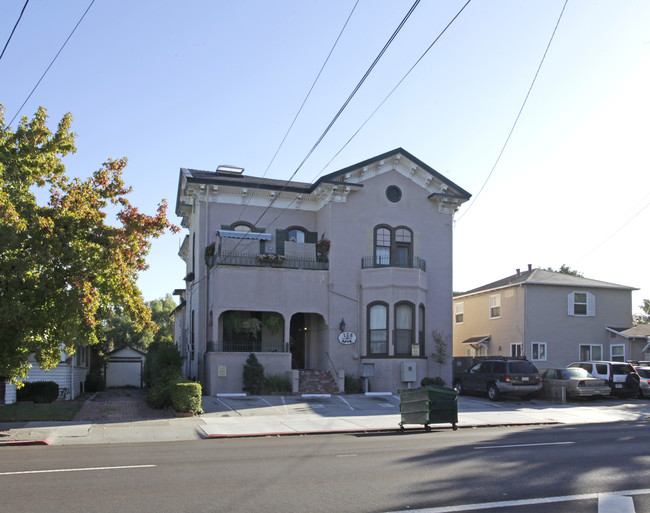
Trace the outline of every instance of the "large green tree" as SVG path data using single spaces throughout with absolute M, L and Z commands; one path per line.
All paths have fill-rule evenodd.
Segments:
M 0 105 L 0 376 L 16 381 L 26 376 L 29 366 L 28 359 L 32 353 L 43 368 L 52 368 L 59 361 L 62 348 L 72 353 L 75 347 L 96 343 L 102 338 L 105 321 L 115 314 L 127 314 L 140 331 L 154 332 L 156 327 L 136 283 L 138 274 L 148 267 L 145 260 L 152 240 L 168 230 L 178 230 L 166 218 L 166 201 L 161 201 L 154 216 L 142 213 L 127 200 L 131 188 L 126 186 L 122 178 L 127 159 L 108 160 L 87 179 L 68 178 L 61 158 L 75 151 L 75 134 L 71 132 L 71 115 L 64 115 L 55 132 L 48 130 L 46 110 L 40 107 L 31 120 L 24 117 L 15 131 L 5 124 L 4 109 Z M 106 223 L 107 211 L 117 211 L 115 223 Z M 37 201 L 38 191 L 49 192 L 49 201 Z

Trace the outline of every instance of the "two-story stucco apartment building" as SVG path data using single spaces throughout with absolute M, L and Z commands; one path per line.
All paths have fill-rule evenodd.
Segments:
M 619 361 L 648 359 L 648 337 L 633 330 L 632 295 L 634 288 L 562 273 L 533 268 L 529 266 L 527 270 L 458 295 L 454 299 L 454 323 L 453 328 L 454 356 L 526 356 L 540 368 L 557 366 L 562 367 L 579 360 L 610 360 Z
M 286 374 L 293 380 L 295 392 L 301 371 L 314 370 L 331 374 L 338 392 L 343 390 L 344 376 L 365 377 L 369 391 L 392 391 L 418 385 L 422 377 L 439 375 L 439 366 L 431 358 L 434 331 L 451 341 L 452 269 L 452 230 L 454 213 L 471 195 L 401 148 L 324 176 L 313 184 L 248 176 L 239 169 L 221 166 L 217 171 L 180 170 L 176 211 L 188 233 L 179 253 L 187 265 L 186 290 L 176 292 L 184 299 L 176 314 L 176 340 L 186 358 L 186 374 L 201 381 L 207 394 L 242 392 L 242 366 L 253 351 L 268 374 Z M 450 383 L 451 367 L 442 368 L 443 378 Z

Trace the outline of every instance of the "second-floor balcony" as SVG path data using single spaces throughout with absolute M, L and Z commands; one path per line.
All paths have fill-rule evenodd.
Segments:
M 407 259 L 376 257 L 371 256 L 362 258 L 362 269 L 382 268 L 389 267 L 395 267 L 419 269 L 426 272 L 426 261 L 418 257 Z
M 211 259 L 211 266 L 223 265 L 236 266 L 263 267 L 292 269 L 315 270 L 328 270 L 329 266 L 329 262 L 323 257 L 304 257 L 284 255 L 280 255 L 273 253 L 231 253 L 214 255 Z

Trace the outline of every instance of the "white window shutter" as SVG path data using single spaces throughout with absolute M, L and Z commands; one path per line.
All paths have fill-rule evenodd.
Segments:
M 574 315 L 574 293 L 572 292 L 570 293 L 569 293 L 567 297 L 568 313 L 569 317 Z
M 595 311 L 595 297 L 592 293 L 587 293 L 587 316 L 592 317 L 596 316 Z

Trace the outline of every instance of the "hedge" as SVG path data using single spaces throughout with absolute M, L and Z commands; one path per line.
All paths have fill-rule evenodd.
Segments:
M 23 387 L 17 390 L 17 401 L 32 401 L 35 403 L 51 403 L 58 398 L 59 392 L 59 386 L 56 382 L 50 381 L 37 381 L 35 382 L 25 382 Z
M 171 389 L 171 394 L 172 406 L 176 411 L 184 413 L 193 413 L 198 414 L 203 413 L 201 399 L 202 391 L 200 383 L 190 382 L 182 382 L 180 383 L 176 383 Z

